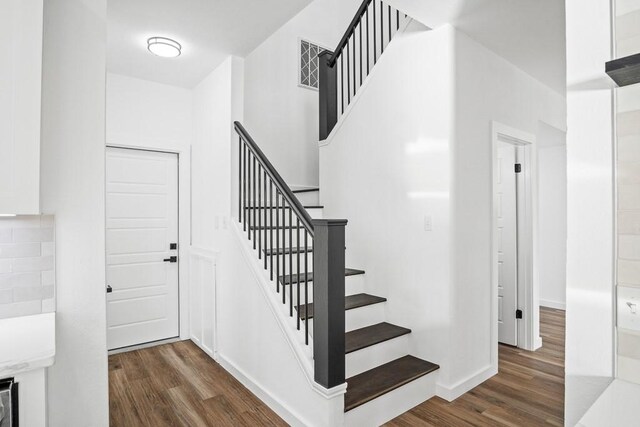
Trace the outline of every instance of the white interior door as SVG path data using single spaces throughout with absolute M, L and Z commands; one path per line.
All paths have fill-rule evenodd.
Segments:
M 106 241 L 107 285 L 112 289 L 107 295 L 107 330 L 108 349 L 115 349 L 179 336 L 179 293 L 177 251 L 169 245 L 178 243 L 178 159 L 176 154 L 113 148 L 108 148 L 106 170 Z M 176 257 L 175 262 L 171 262 L 171 257 Z
M 497 160 L 498 164 L 496 194 L 497 231 L 498 287 L 498 336 L 499 342 L 515 346 L 517 345 L 517 321 L 516 317 L 518 273 L 517 254 L 517 177 L 515 172 L 516 156 L 516 147 L 511 144 L 501 142 L 498 147 Z

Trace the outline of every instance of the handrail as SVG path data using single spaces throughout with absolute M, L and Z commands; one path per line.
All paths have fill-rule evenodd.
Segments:
M 253 153 L 265 171 L 273 181 L 276 187 L 287 201 L 290 207 L 300 220 L 304 227 L 313 238 L 314 234 L 314 228 L 311 217 L 306 210 L 274 167 L 270 162 L 254 140 L 240 122 L 234 121 L 234 127 L 239 136 L 244 140 L 246 144 Z
M 333 54 L 328 61 L 328 65 L 333 68 L 341 52 L 347 44 L 351 36 L 355 30 L 360 21 L 362 17 L 366 12 L 369 6 L 373 0 L 364 0 L 355 15 L 348 27 L 345 33 L 339 43 L 337 47 L 333 52 Z

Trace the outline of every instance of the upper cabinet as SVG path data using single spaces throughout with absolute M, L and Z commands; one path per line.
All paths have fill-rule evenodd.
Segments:
M 39 199 L 40 138 L 43 19 L 43 0 L 1 0 L 0 5 L 0 105 L 0 214 L 40 214 Z

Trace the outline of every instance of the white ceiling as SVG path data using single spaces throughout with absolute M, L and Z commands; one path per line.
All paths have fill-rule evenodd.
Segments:
M 198 83 L 230 54 L 244 56 L 249 53 L 278 28 L 309 4 L 311 0 L 108 0 L 108 33 L 107 70 L 114 73 L 190 88 Z M 172 59 L 156 57 L 146 50 L 146 40 L 152 36 L 171 37 L 183 45 L 183 55 Z
M 432 28 L 445 23 L 449 23 L 509 61 L 549 87 L 564 95 L 566 91 L 565 28 L 565 0 L 386 0 Z
M 246 56 L 268 36 L 313 0 L 108 0 L 108 46 L 107 69 L 111 72 L 189 88 L 194 86 L 230 54 Z M 565 23 L 564 0 L 386 0 L 431 27 L 450 23 L 557 92 L 565 94 Z M 183 55 L 174 59 L 157 58 L 146 50 L 146 39 L 152 36 L 163 36 L 177 39 L 183 46 Z

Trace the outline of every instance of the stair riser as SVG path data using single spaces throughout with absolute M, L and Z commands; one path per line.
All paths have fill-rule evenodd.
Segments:
M 397 359 L 410 353 L 409 343 L 409 339 L 408 335 L 404 335 L 351 353 L 346 355 L 346 377 L 348 378 Z
M 319 191 L 312 191 L 314 192 L 295 193 L 295 195 L 298 199 L 303 205 L 314 205 L 319 204 Z
M 270 217 L 271 213 L 269 209 L 256 209 L 255 220 L 251 216 L 251 221 L 256 223 L 260 217 L 262 224 L 270 224 Z M 278 220 L 280 225 L 282 225 L 284 220 L 284 225 L 289 225 L 289 209 L 284 210 L 280 209 L 278 213 L 278 217 L 276 217 L 276 211 L 274 208 L 273 213 L 273 218 L 274 226 Z M 307 213 L 314 219 L 323 219 L 323 208 L 310 208 L 306 209 Z M 253 215 L 253 210 L 247 210 L 247 221 L 249 221 L 249 214 Z M 296 215 L 292 212 L 292 221 L 295 225 L 296 221 Z
M 353 276 L 345 276 L 345 296 L 352 295 L 365 292 L 364 279 L 364 275 L 357 275 Z M 308 302 L 313 302 L 313 282 L 308 282 L 308 289 L 309 291 Z M 301 303 L 304 303 L 304 284 L 300 284 Z M 294 303 L 297 301 L 297 287 L 295 283 L 293 286 Z M 288 302 L 289 294 L 288 285 L 284 287 L 287 288 L 287 304 Z M 275 281 L 272 285 L 275 290 Z
M 379 303 L 368 306 L 361 307 L 345 311 L 345 331 L 350 331 L 382 322 L 385 320 L 385 316 L 384 303 Z M 309 320 L 309 326 L 311 332 L 312 330 L 313 318 Z
M 348 427 L 373 426 L 381 425 L 406 412 L 425 401 L 436 395 L 436 384 L 439 371 L 435 371 L 406 384 L 346 413 L 344 425 Z

